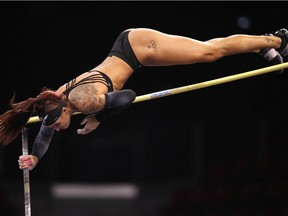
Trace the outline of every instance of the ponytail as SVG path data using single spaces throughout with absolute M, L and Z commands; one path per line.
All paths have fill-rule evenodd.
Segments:
M 0 145 L 4 145 L 5 146 L 12 142 L 19 134 L 26 124 L 33 113 L 34 111 L 34 106 L 36 102 L 36 98 L 30 98 L 24 101 L 18 103 L 14 103 L 14 101 L 15 97 L 13 96 L 9 103 L 9 104 L 12 109 L 8 110 L 4 114 L 0 115 Z
M 9 103 L 11 109 L 5 112 L 4 114 L 0 115 L 0 146 L 5 146 L 11 143 L 20 133 L 27 123 L 29 119 L 33 114 L 41 112 L 45 109 L 45 102 L 52 101 L 56 102 L 61 101 L 61 97 L 53 91 L 46 88 L 43 88 L 41 93 L 35 98 L 30 98 L 24 101 L 17 103 L 14 102 L 15 96 L 13 96 Z

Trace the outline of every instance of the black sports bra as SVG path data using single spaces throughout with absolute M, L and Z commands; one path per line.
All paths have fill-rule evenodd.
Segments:
M 85 84 L 99 82 L 107 86 L 109 92 L 113 91 L 113 86 L 112 82 L 108 76 L 102 72 L 97 70 L 92 70 L 88 72 L 91 72 L 95 71 L 99 72 L 97 74 L 93 74 L 86 77 L 81 80 L 77 83 L 74 82 L 76 82 L 76 78 L 75 78 L 66 84 L 66 90 L 62 93 L 64 94 L 68 97 L 69 93 L 75 88 L 80 85 Z
M 67 83 L 66 86 L 66 90 L 63 92 L 64 96 L 65 94 L 67 99 L 69 102 L 68 97 L 70 92 L 75 88 L 80 85 L 85 84 L 99 82 L 107 86 L 108 90 L 108 92 L 112 92 L 113 90 L 113 85 L 111 80 L 107 75 L 100 71 L 96 70 L 92 70 L 88 72 L 93 72 L 95 71 L 99 73 L 95 74 L 92 74 L 84 78 L 77 83 L 76 82 L 76 78 L 75 78 Z

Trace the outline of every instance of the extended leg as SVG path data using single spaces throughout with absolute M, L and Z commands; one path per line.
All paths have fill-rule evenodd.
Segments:
M 186 64 L 191 64 L 199 62 L 213 62 L 225 56 L 233 55 L 243 53 L 258 53 L 265 48 L 272 48 L 276 49 L 280 48 L 281 42 L 282 42 L 280 37 L 273 35 L 262 35 L 262 36 L 238 34 L 222 38 L 218 38 L 203 42 L 188 37 L 166 34 L 155 30 L 139 28 L 132 31 L 129 35 L 129 40 L 134 51 L 137 57 L 142 64 L 146 66 L 164 66 Z

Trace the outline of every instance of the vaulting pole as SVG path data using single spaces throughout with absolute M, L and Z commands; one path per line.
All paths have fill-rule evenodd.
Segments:
M 25 216 L 31 216 L 31 209 L 30 192 L 30 183 L 29 170 L 28 168 L 23 170 L 24 191 L 24 200 L 25 212 Z M 28 130 L 25 126 L 22 130 L 22 154 L 24 155 L 28 155 Z
M 271 66 L 254 70 L 234 75 L 232 75 L 220 78 L 189 85 L 184 86 L 165 90 L 146 94 L 141 96 L 137 96 L 133 103 L 141 102 L 145 101 L 162 97 L 169 96 L 194 90 L 195 90 L 208 87 L 217 85 L 234 81 L 238 80 L 268 73 L 276 71 L 280 71 L 286 68 L 288 68 L 288 62 Z M 30 118 L 27 124 L 39 122 L 40 120 L 38 116 L 35 116 Z M 80 112 L 78 112 L 74 114 L 80 114 Z

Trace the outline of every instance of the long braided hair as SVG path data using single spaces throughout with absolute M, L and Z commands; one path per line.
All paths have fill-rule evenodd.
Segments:
M 15 94 L 8 103 L 11 109 L 5 112 L 4 114 L 0 115 L 0 145 L 5 146 L 11 143 L 16 138 L 27 123 L 30 117 L 33 115 L 46 112 L 52 109 L 58 105 L 62 101 L 62 97 L 58 95 L 55 91 L 49 90 L 48 88 L 44 87 L 36 98 L 29 98 L 26 100 L 16 103 L 15 100 Z M 49 106 L 47 106 L 47 102 L 49 102 Z

